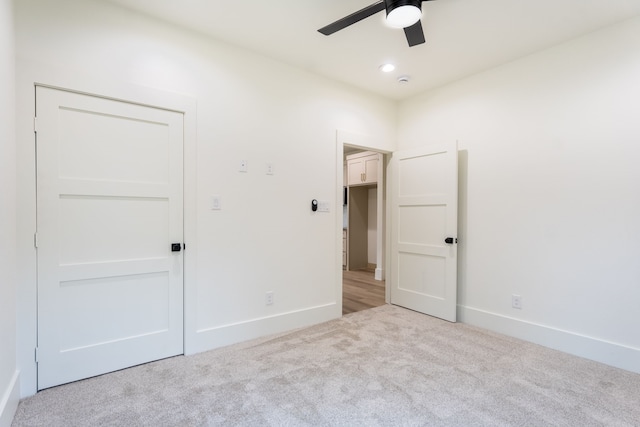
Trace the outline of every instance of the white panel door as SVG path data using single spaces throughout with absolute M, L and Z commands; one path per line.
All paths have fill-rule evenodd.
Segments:
M 171 243 L 181 243 L 183 234 L 183 115 L 179 113 L 37 86 L 37 242 L 38 264 L 38 390 L 183 353 L 183 254 L 171 251 Z
M 391 303 L 450 321 L 456 322 L 457 285 L 457 144 L 435 146 L 409 151 L 397 152 L 393 154 L 391 166 L 393 191 L 392 196 L 392 219 L 391 278 Z M 450 243 L 445 242 L 447 238 L 451 238 Z

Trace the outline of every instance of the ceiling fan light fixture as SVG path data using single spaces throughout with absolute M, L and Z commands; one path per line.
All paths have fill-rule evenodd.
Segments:
M 387 15 L 386 20 L 388 25 L 395 28 L 405 28 L 413 25 L 420 20 L 422 16 L 421 7 L 422 0 L 398 0 L 389 2 L 387 9 Z

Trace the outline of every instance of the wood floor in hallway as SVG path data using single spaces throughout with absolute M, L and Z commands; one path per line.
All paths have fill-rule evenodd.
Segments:
M 348 271 L 343 271 L 343 315 L 380 306 L 385 304 L 385 282 L 375 280 L 373 271 L 366 270 Z

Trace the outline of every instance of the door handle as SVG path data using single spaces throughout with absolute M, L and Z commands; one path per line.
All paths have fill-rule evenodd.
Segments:
M 453 244 L 454 242 L 454 238 L 452 237 L 449 237 L 445 238 L 445 243 L 448 244 Z M 457 238 L 455 238 L 455 243 L 457 243 Z
M 180 243 L 172 243 L 171 246 L 171 251 L 174 252 L 180 252 L 182 248 L 182 244 Z

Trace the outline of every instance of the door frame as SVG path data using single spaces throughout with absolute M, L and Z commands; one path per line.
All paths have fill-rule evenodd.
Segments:
M 35 89 L 40 86 L 183 113 L 184 120 L 183 157 L 184 166 L 183 197 L 184 241 L 188 246 L 184 254 L 184 270 L 183 337 L 185 354 L 193 354 L 196 340 L 196 263 L 197 173 L 197 103 L 195 99 L 184 95 L 113 80 L 109 75 L 90 76 L 74 71 L 23 61 L 17 63 L 16 84 L 18 177 L 21 190 L 18 201 L 18 209 L 21 213 L 18 218 L 17 230 L 18 236 L 18 281 L 20 285 L 17 290 L 18 309 L 17 328 L 17 360 L 19 364 L 21 396 L 32 395 L 37 392 L 37 367 L 34 354 L 37 343 L 37 255 L 34 245 L 37 212 L 35 135 L 34 130 L 37 125 L 34 119 L 36 108 Z
M 343 203 L 344 191 L 344 146 L 346 145 L 367 151 L 371 151 L 383 154 L 383 158 L 378 167 L 378 176 L 382 178 L 382 184 L 378 183 L 378 204 L 382 203 L 381 215 L 378 215 L 377 222 L 384 232 L 377 233 L 377 245 L 381 250 L 384 268 L 380 273 L 383 280 L 387 280 L 387 274 L 390 266 L 389 261 L 390 249 L 388 245 L 390 241 L 389 228 L 387 224 L 387 218 L 389 218 L 389 205 L 387 201 L 388 190 L 387 173 L 390 159 L 392 152 L 378 148 L 383 145 L 373 136 L 352 133 L 347 131 L 337 130 L 336 135 L 336 168 L 337 172 L 336 201 L 336 292 L 336 304 L 339 310 L 338 316 L 342 317 L 342 299 L 343 291 L 342 282 L 343 278 L 342 267 L 342 246 L 343 212 L 339 208 Z M 390 287 L 385 283 L 385 302 L 390 303 Z

